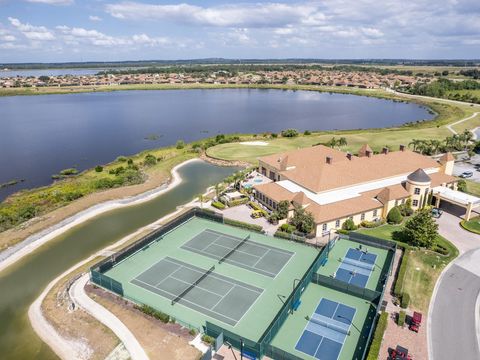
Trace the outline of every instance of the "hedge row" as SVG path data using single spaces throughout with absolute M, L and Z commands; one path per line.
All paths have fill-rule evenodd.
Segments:
M 257 232 L 262 233 L 263 233 L 263 227 L 258 225 L 246 223 L 241 221 L 233 220 L 228 218 L 224 218 L 224 222 L 225 224 L 241 228 Z
M 211 205 L 216 208 L 220 210 L 226 209 L 225 208 L 226 206 L 222 203 L 218 201 L 213 201 Z
M 169 315 L 159 311 L 147 305 L 143 305 L 139 306 L 134 307 L 147 315 L 151 316 L 165 323 L 167 323 L 173 320 Z
M 370 346 L 367 358 L 367 360 L 378 360 L 379 356 L 381 345 L 384 333 L 386 329 L 388 321 L 388 312 L 382 312 L 377 323 L 373 339 Z
M 229 201 L 228 204 L 229 207 L 239 206 L 240 205 L 247 204 L 249 201 L 248 197 L 244 197 L 246 198 L 243 198 L 236 200 Z
M 403 290 L 403 285 L 408 264 L 409 250 L 408 248 L 402 247 L 404 252 L 401 260 L 401 264 L 398 273 L 395 283 L 394 291 L 394 295 L 398 297 L 401 297 Z
M 404 326 L 405 324 L 406 316 L 406 312 L 402 310 L 398 313 L 397 324 L 400 326 Z

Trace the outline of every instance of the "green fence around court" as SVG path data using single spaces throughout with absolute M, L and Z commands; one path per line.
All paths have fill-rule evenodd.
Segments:
M 296 285 L 292 293 L 286 299 L 282 307 L 260 338 L 258 342 L 243 338 L 236 334 L 210 322 L 206 321 L 206 334 L 215 338 L 223 332 L 224 339 L 236 348 L 240 348 L 242 340 L 244 349 L 249 353 L 254 355 L 259 358 L 271 351 L 270 344 L 273 339 L 278 332 L 296 303 L 300 298 L 303 291 L 312 280 L 314 275 L 328 255 L 327 251 L 321 251 L 317 256 L 301 279 L 295 281 Z M 295 360 L 294 355 L 290 354 L 289 359 Z

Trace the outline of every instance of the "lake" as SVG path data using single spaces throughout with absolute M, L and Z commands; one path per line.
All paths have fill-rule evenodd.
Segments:
M 112 161 L 119 155 L 131 155 L 146 149 L 175 144 L 179 138 L 188 142 L 222 133 L 249 133 L 278 132 L 287 128 L 316 130 L 351 129 L 395 126 L 411 121 L 430 119 L 434 116 L 426 108 L 412 103 L 397 102 L 369 97 L 308 91 L 291 91 L 259 89 L 210 89 L 198 90 L 126 91 L 59 95 L 0 97 L 0 184 L 15 179 L 26 179 L 22 183 L 0 189 L 0 200 L 23 188 L 31 188 L 51 183 L 51 176 L 66 168 L 76 167 L 81 170 Z
M 75 264 L 110 244 L 174 211 L 176 207 L 190 201 L 209 186 L 218 183 L 238 169 L 215 166 L 201 161 L 187 163 L 179 169 L 179 173 L 184 181 L 176 187 L 152 200 L 138 205 L 114 210 L 98 216 L 75 227 L 46 244 L 4 271 L 0 273 L 0 359 L 5 360 L 16 360 L 31 359 L 52 360 L 57 358 L 50 348 L 40 340 L 31 327 L 27 316 L 28 308 L 35 299 L 54 278 Z

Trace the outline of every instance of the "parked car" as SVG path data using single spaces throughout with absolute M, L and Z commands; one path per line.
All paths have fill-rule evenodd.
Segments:
M 466 171 L 461 174 L 460 175 L 461 178 L 469 178 L 473 176 L 473 172 L 471 171 Z
M 408 354 L 408 349 L 405 348 L 399 345 L 396 345 L 398 346 L 394 349 L 390 349 L 390 360 L 413 360 L 412 356 Z
M 418 333 L 422 320 L 422 314 L 418 312 L 414 312 L 413 315 L 413 316 L 410 321 L 409 328 L 410 330 Z
M 431 212 L 432 216 L 432 217 L 436 218 L 440 218 L 443 213 L 443 210 L 442 210 L 438 208 L 432 208 Z

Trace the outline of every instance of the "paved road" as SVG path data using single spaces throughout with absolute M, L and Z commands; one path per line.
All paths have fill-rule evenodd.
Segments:
M 477 302 L 479 297 L 480 289 L 480 249 L 475 249 L 467 252 L 459 258 L 444 272 L 439 280 L 430 310 L 429 333 L 430 356 L 432 360 L 471 359 L 480 359 L 480 351 L 478 321 L 480 314 Z

